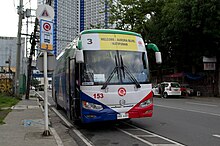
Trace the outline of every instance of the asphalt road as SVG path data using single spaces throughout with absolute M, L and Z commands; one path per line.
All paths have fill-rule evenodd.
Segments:
M 134 125 L 140 128 L 159 135 L 184 145 L 193 146 L 220 146 L 220 98 L 203 97 L 199 98 L 195 97 L 183 98 L 166 98 L 168 99 L 154 97 L 154 113 L 152 118 L 131 119 L 128 123 Z M 106 142 L 111 140 L 111 144 L 125 145 L 127 141 L 127 145 L 147 145 L 142 142 L 132 139 L 121 133 L 117 130 L 119 124 L 101 125 L 100 123 L 92 126 L 93 128 L 84 126 L 78 129 L 92 142 L 96 145 L 102 145 L 110 142 Z M 49 96 L 48 100 L 52 105 L 54 104 L 53 100 Z M 117 141 L 117 139 L 122 139 L 121 141 Z
M 135 125 L 142 128 L 153 132 L 168 138 L 179 142 L 185 145 L 194 146 L 220 146 L 220 99 L 214 98 L 210 98 L 204 97 L 206 98 L 170 98 L 166 99 L 160 98 L 154 98 L 154 116 L 150 119 L 136 119 L 132 120 Z

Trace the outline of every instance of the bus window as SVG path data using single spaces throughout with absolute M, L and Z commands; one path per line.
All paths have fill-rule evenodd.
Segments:
M 82 82 L 84 85 L 103 84 L 106 80 L 110 74 L 113 70 L 116 65 L 115 64 L 115 60 L 114 55 L 115 57 L 116 53 L 115 51 L 99 51 L 101 50 L 96 51 L 92 50 L 94 51 L 86 51 L 84 52 L 85 62 L 83 68 L 83 73 Z M 111 81 L 112 82 L 118 82 L 120 81 L 116 78 Z M 109 67 L 106 67 L 107 66 Z
M 123 59 L 123 63 L 136 79 L 138 82 L 143 83 L 149 82 L 149 78 L 148 69 L 146 65 L 146 59 L 143 58 L 143 52 L 137 52 L 125 51 L 121 51 L 120 54 L 121 55 Z M 131 81 L 129 76 L 127 75 L 129 74 L 125 74 L 125 78 L 123 80 L 124 83 L 130 83 L 134 81 Z

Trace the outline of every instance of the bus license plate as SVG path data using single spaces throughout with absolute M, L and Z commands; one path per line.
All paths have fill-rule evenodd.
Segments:
M 122 119 L 129 118 L 128 115 L 128 113 L 119 113 L 121 114 L 117 114 L 117 119 Z

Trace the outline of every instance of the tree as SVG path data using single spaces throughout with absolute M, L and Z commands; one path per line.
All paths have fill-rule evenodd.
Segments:
M 190 71 L 194 68 L 201 69 L 202 65 L 202 56 L 213 56 L 217 54 L 219 57 L 220 39 L 220 4 L 219 0 L 159 0 L 147 0 L 149 1 L 141 0 L 137 1 L 127 0 L 110 0 L 111 7 L 110 10 L 111 15 L 110 22 L 116 25 L 116 28 L 133 31 L 141 33 L 146 42 L 152 42 L 157 44 L 162 53 L 163 57 L 163 61 L 164 67 L 175 67 L 180 70 Z
M 31 82 L 31 86 L 33 86 L 37 87 L 40 83 L 40 81 L 34 78 L 32 78 Z

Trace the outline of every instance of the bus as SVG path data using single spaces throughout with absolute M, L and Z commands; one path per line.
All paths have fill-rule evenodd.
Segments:
M 58 109 L 63 108 L 66 112 L 67 116 L 72 120 L 76 120 L 82 123 L 88 123 L 126 119 L 147 117 L 151 117 L 153 113 L 153 101 L 152 86 L 150 79 L 147 52 L 146 48 L 154 50 L 157 63 L 162 63 L 161 54 L 155 44 L 145 44 L 140 34 L 134 32 L 112 29 L 91 29 L 89 30 L 85 30 L 80 33 L 78 38 L 74 39 L 57 57 L 57 66 L 53 73 L 52 88 L 53 98 Z

